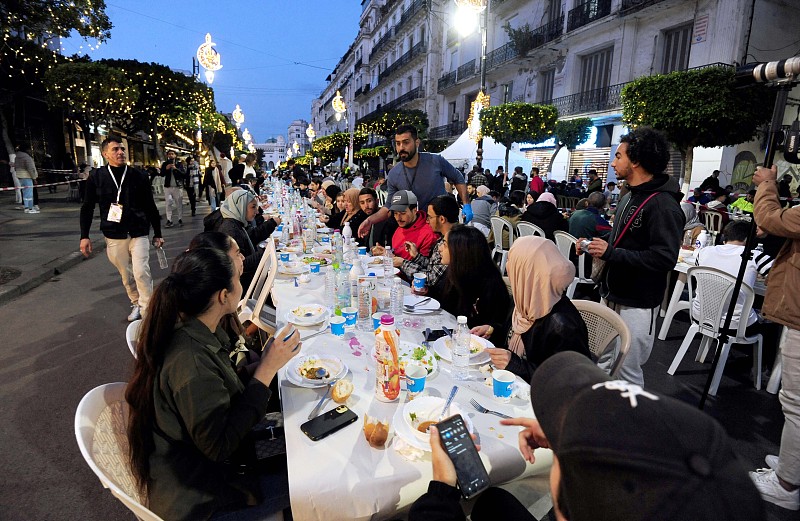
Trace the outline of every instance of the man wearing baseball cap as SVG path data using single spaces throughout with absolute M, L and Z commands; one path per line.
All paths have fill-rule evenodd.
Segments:
M 550 485 L 556 520 L 585 521 L 620 520 L 630 521 L 687 520 L 751 521 L 764 519 L 763 503 L 743 467 L 734 454 L 724 429 L 713 419 L 699 410 L 672 398 L 648 392 L 629 382 L 611 379 L 590 360 L 577 352 L 562 352 L 551 357 L 538 368 L 531 382 L 531 400 L 537 419 L 517 418 L 502 420 L 501 424 L 525 427 L 519 434 L 520 451 L 527 462 L 533 462 L 535 448 L 551 448 L 553 452 Z M 408 519 L 463 519 L 453 465 L 439 442 L 438 432 L 431 428 L 433 479 L 426 493 L 413 506 Z M 471 517 L 475 521 L 494 519 L 501 513 L 503 519 L 535 519 L 511 494 L 503 490 L 489 488 L 475 503 Z
M 430 256 L 431 249 L 438 240 L 436 235 L 427 223 L 425 213 L 417 209 L 418 199 L 412 191 L 406 190 L 401 190 L 394 193 L 391 199 L 387 202 L 398 227 L 392 238 L 392 248 L 395 255 L 407 260 L 413 260 L 406 246 L 407 242 L 413 243 L 421 255 Z M 373 255 L 383 255 L 382 248 L 376 246 L 373 250 Z

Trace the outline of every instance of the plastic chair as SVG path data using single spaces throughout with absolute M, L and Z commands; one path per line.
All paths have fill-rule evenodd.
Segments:
M 517 224 L 517 231 L 519 237 L 535 235 L 541 237 L 545 237 L 545 232 L 539 227 L 533 224 L 526 222 L 522 221 Z
M 104 486 L 141 520 L 148 521 L 161 521 L 161 518 L 146 508 L 140 498 L 128 461 L 128 440 L 126 431 L 129 413 L 128 406 L 123 397 L 127 384 L 119 382 L 102 385 L 89 391 L 80 402 L 76 411 L 74 427 L 78 446 L 86 462 Z
M 698 359 L 703 362 L 712 342 L 716 343 L 723 323 L 723 318 L 728 308 L 736 277 L 717 269 L 705 267 L 692 267 L 687 271 L 689 295 L 689 301 L 693 302 L 697 297 L 700 308 L 698 316 L 690 307 L 691 324 L 668 370 L 668 374 L 673 376 L 695 336 L 699 333 L 703 336 L 698 352 Z M 723 346 L 709 392 L 710 395 L 715 396 L 718 388 L 730 348 L 734 344 L 755 344 L 753 365 L 756 389 L 761 389 L 761 364 L 763 337 L 759 334 L 749 337 L 745 336 L 747 320 L 753 305 L 754 295 L 752 288 L 742 283 L 741 292 L 745 297 L 736 334 Z
M 514 229 L 511 223 L 502 218 L 493 216 L 491 219 L 492 230 L 495 241 L 495 246 L 493 252 L 493 259 L 499 254 L 500 258 L 499 267 L 501 274 L 505 274 L 507 260 L 510 248 L 513 244 L 514 240 Z M 503 231 L 507 230 L 508 235 L 509 249 L 503 249 Z
M 591 278 L 591 273 L 586 274 L 586 265 L 585 256 L 583 255 L 578 257 L 576 276 L 567 289 L 566 293 L 567 297 L 571 299 L 574 295 L 576 288 L 578 284 L 596 284 Z M 566 232 L 559 230 L 555 230 L 554 235 L 556 240 L 556 244 L 560 252 L 566 259 L 571 260 L 570 255 L 574 248 L 577 238 Z
M 706 210 L 701 213 L 706 228 L 709 232 L 720 233 L 722 232 L 723 224 L 723 216 L 720 212 L 712 210 Z
M 631 332 L 621 317 L 613 310 L 599 303 L 586 300 L 573 300 L 572 302 L 578 310 L 587 326 L 589 339 L 589 349 L 599 362 L 607 356 L 613 356 L 615 350 L 617 354 L 608 368 L 610 376 L 614 377 L 618 373 L 629 350 L 631 342 Z M 618 337 L 619 343 L 614 341 Z
M 274 240 L 268 239 L 265 251 L 257 268 L 252 281 L 239 304 L 239 320 L 243 323 L 249 320 L 263 330 L 274 329 L 276 324 L 274 307 L 267 305 L 267 298 L 272 288 L 277 273 L 278 263 Z
M 138 339 L 139 330 L 143 319 L 139 319 L 134 321 L 129 324 L 126 330 L 126 340 L 130 351 L 134 358 L 137 358 L 137 353 L 136 355 Z

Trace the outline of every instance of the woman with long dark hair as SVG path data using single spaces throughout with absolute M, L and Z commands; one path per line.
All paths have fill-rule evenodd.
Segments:
M 462 225 L 454 225 L 440 244 L 440 252 L 443 264 L 447 265 L 446 275 L 432 289 L 432 295 L 440 301 L 444 309 L 456 316 L 463 315 L 467 317 L 469 326 L 489 325 L 491 332 L 486 336 L 496 345 L 504 345 L 507 329 L 506 324 L 511 301 L 507 288 L 498 269 L 492 260 L 490 251 L 486 239 L 478 229 Z
M 228 335 L 218 327 L 222 318 L 235 311 L 242 293 L 237 266 L 226 253 L 210 248 L 201 248 L 186 252 L 177 258 L 170 274 L 155 290 L 141 330 L 134 373 L 126 391 L 126 400 L 130 407 L 128 430 L 131 468 L 137 484 L 150 509 L 163 518 L 172 520 L 207 519 L 215 514 L 258 505 L 265 515 L 288 507 L 288 482 L 285 474 L 274 475 L 242 473 L 239 466 L 227 464 L 251 429 L 265 414 L 270 396 L 269 385 L 281 367 L 297 354 L 300 335 L 296 333 L 283 343 L 289 327 L 281 331 L 269 347 L 248 384 L 243 385 L 228 360 Z

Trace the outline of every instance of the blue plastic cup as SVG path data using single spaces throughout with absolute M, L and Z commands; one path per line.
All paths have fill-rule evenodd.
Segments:
M 346 321 L 345 323 L 346 327 L 354 327 L 357 323 L 358 309 L 354 307 L 346 307 L 341 310 L 342 312 L 342 317 L 344 317 Z
M 492 373 L 493 387 L 493 391 L 494 397 L 502 401 L 508 401 L 511 397 L 514 383 L 516 379 L 515 375 L 509 371 L 503 370 L 496 370 Z
M 326 235 L 324 235 L 320 237 L 320 242 L 323 243 L 329 243 L 330 241 L 330 237 Z
M 373 314 L 372 313 L 373 329 L 376 330 L 379 328 L 381 322 L 381 318 L 384 314 L 384 312 L 377 312 Z
M 423 391 L 425 387 L 426 378 L 428 373 L 426 369 L 418 365 L 408 364 L 405 371 L 407 385 L 407 389 L 411 394 L 415 395 Z
M 361 256 L 365 256 L 367 253 L 367 248 L 364 246 L 360 246 L 362 247 L 358 247 L 358 254 Z
M 313 262 L 309 263 L 310 269 L 311 274 L 316 274 L 320 273 L 320 262 Z
M 335 315 L 330 318 L 330 323 L 331 333 L 336 336 L 342 337 L 345 333 L 345 318 L 341 316 Z
M 426 286 L 427 278 L 426 274 L 422 273 L 414 273 L 413 280 L 413 289 L 416 291 L 420 291 L 424 290 L 425 286 Z
M 279 255 L 280 261 L 284 262 L 288 262 L 290 258 L 290 254 L 281 252 Z

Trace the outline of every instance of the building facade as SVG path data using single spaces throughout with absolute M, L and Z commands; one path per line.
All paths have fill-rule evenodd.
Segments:
M 276 137 L 267 139 L 264 143 L 254 144 L 255 148 L 264 152 L 263 161 L 265 168 L 272 169 L 276 167 L 286 160 L 286 139 L 280 135 Z

